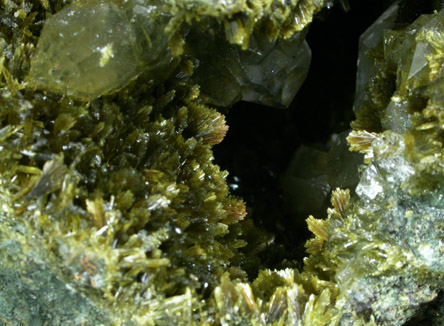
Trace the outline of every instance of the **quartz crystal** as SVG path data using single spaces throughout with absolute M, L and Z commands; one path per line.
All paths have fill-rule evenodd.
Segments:
M 239 84 L 243 100 L 276 107 L 288 107 L 304 81 L 308 73 L 311 57 L 311 51 L 305 39 L 305 33 L 299 32 L 291 38 L 287 40 L 281 40 L 269 41 L 260 37 L 256 37 L 252 38 L 249 48 L 245 51 L 237 50 L 237 62 L 238 68 L 228 67 L 236 80 Z
M 148 73 L 154 83 L 166 79 L 174 66 L 171 51 L 167 47 L 178 29 L 186 36 L 188 28 L 172 27 L 174 21 L 168 13 L 163 12 L 162 5 L 149 1 L 131 1 L 118 2 L 95 1 L 82 3 L 78 2 L 65 8 L 47 20 L 44 27 L 31 63 L 30 81 L 33 86 L 39 89 L 57 91 L 85 100 L 91 100 L 119 89 L 142 73 Z M 224 36 L 214 39 L 209 34 L 195 40 L 195 49 L 191 47 L 192 38 L 188 36 L 187 56 L 195 56 L 194 60 L 198 66 L 193 79 L 202 86 L 203 94 L 208 96 L 210 104 L 226 107 L 231 105 L 240 99 L 272 106 L 287 107 L 291 102 L 306 77 L 310 63 L 311 53 L 305 39 L 305 32 L 297 32 L 288 39 L 276 39 L 270 40 L 259 35 L 249 37 L 249 45 L 247 49 L 228 43 Z
M 281 179 L 281 183 L 287 204 L 292 212 L 298 216 L 306 217 L 310 214 L 324 214 L 326 208 L 328 207 L 330 194 L 332 189 L 329 183 L 327 170 L 328 162 L 328 152 L 319 149 L 302 146 L 296 150 L 288 167 Z
M 347 138 L 352 150 L 365 154 L 365 164 L 360 166 L 359 181 L 355 189 L 355 194 L 340 190 L 334 190 L 327 220 L 317 220 L 311 217 L 307 220 L 310 229 L 316 236 L 306 244 L 310 255 L 305 261 L 305 268 L 301 277 L 308 271 L 311 278 L 317 272 L 323 285 L 311 281 L 322 289 L 335 289 L 328 311 L 332 317 L 324 325 L 404 325 L 413 317 L 412 325 L 426 325 L 429 320 L 436 324 L 442 323 L 442 315 L 429 316 L 443 300 L 438 295 L 444 287 L 442 282 L 444 267 L 442 263 L 444 248 L 442 225 L 444 213 L 442 203 L 444 184 L 442 123 L 444 102 L 442 95 L 444 38 L 443 11 L 420 16 L 410 24 L 395 27 L 392 23 L 401 19 L 397 13 L 395 3 L 382 17 L 390 18 L 392 22 L 381 30 L 377 42 L 363 52 L 373 64 L 360 66 L 360 74 L 367 77 L 357 80 L 358 88 L 363 92 L 362 101 L 356 109 L 357 119 L 352 125 L 355 129 Z M 366 31 L 360 42 L 370 40 L 376 35 Z M 385 19 L 380 19 L 373 27 L 382 26 Z M 300 177 L 310 175 L 299 168 Z M 427 317 L 421 317 L 424 309 Z
M 197 83 L 192 79 L 198 58 L 191 54 L 193 32 L 204 30 L 213 35 L 220 35 L 220 48 L 247 49 L 254 29 L 268 27 L 260 34 L 272 44 L 263 50 L 273 53 L 274 39 L 290 39 L 297 33 L 297 42 L 303 42 L 302 32 L 323 5 L 323 0 L 283 2 L 277 1 L 245 3 L 241 1 L 222 2 L 204 1 L 80 1 L 68 4 L 64 1 L 34 2 L 5 0 L 0 11 L 0 233 L 0 324 L 27 325 L 210 325 L 221 319 L 213 294 L 226 276 L 231 280 L 248 281 L 247 271 L 258 269 L 261 264 L 258 253 L 270 243 L 270 235 L 256 227 L 247 213 L 245 202 L 230 193 L 226 180 L 227 173 L 214 164 L 212 147 L 222 141 L 228 129 L 223 114 L 208 105 L 208 101 L 200 92 L 205 82 Z M 197 41 L 202 46 L 216 41 L 213 36 Z M 270 308 L 270 321 L 280 318 L 275 309 Z M 221 79 L 220 83 L 227 90 L 232 86 Z M 291 298 L 297 295 L 295 284 Z M 284 55 L 284 67 L 289 59 Z
M 442 83 L 443 19 L 444 11 L 428 15 L 422 15 L 409 26 L 393 30 L 387 29 L 383 34 L 383 40 L 367 53 L 374 61 L 376 70 L 363 88 L 368 97 L 359 109 L 363 115 L 357 111 L 357 120 L 353 124 L 359 130 L 352 132 L 348 138 L 352 148 L 366 154 L 367 162 L 356 190 L 358 203 L 350 218 L 359 229 L 351 233 L 363 233 L 370 243 L 350 241 L 350 248 L 359 242 L 361 247 L 353 254 L 353 258 L 339 270 L 336 277 L 344 291 L 348 291 L 347 299 L 339 297 L 340 305 L 374 318 L 379 325 L 402 325 L 427 303 L 434 300 L 443 287 L 441 280 L 444 268 L 442 264 L 443 236 L 440 226 L 444 215 L 442 202 L 443 186 L 442 154 L 441 112 L 444 105 L 442 98 Z M 367 247 L 382 253 L 383 260 L 364 256 Z M 380 97 L 376 92 L 389 84 L 395 85 L 392 91 Z M 380 119 L 380 128 L 387 131 L 371 134 L 376 119 Z M 343 325 L 350 325 L 354 323 L 349 317 L 344 316 L 340 319 Z M 367 272 L 360 271 L 368 260 Z M 355 275 L 352 281 L 346 281 L 351 275 Z
M 363 162 L 363 158 L 361 154 L 350 151 L 346 138 L 350 131 L 346 131 L 339 134 L 335 134 L 331 137 L 329 149 L 304 146 L 299 147 L 293 155 L 292 159 L 287 169 L 281 178 L 281 183 L 284 193 L 286 202 L 292 212 L 297 216 L 302 217 L 306 217 L 311 214 L 318 216 L 324 216 L 329 204 L 332 190 L 338 188 L 343 188 L 354 189 L 359 181 L 359 167 Z
M 162 21 L 156 18 L 155 5 L 143 6 L 134 1 L 123 2 L 119 4 L 111 2 L 95 2 L 76 3 L 65 8 L 47 20 L 44 27 L 31 63 L 30 78 L 35 87 L 55 91 L 60 91 L 72 96 L 89 100 L 119 88 L 142 72 L 161 66 L 165 68 L 172 61 L 166 52 L 168 36 L 157 30 L 162 30 Z
M 247 101 L 277 107 L 286 107 L 290 104 L 306 77 L 310 64 L 311 52 L 305 40 L 305 33 L 299 32 L 287 40 L 270 40 L 253 35 L 250 41 L 250 46 L 245 50 L 233 45 L 221 45 L 221 41 L 215 42 L 216 46 L 210 44 L 206 47 L 201 48 L 201 41 L 197 45 L 196 56 L 199 60 L 199 66 L 196 70 L 195 79 L 202 87 L 203 95 L 207 96 L 211 104 L 224 107 L 229 106 L 241 99 Z
M 359 53 L 357 65 L 357 75 L 355 97 L 354 110 L 358 110 L 362 104 L 363 98 L 365 95 L 364 88 L 375 75 L 377 71 L 376 61 L 368 53 L 382 44 L 384 37 L 384 31 L 392 28 L 395 24 L 395 22 L 399 8 L 399 1 L 395 1 L 360 37 L 359 46 Z

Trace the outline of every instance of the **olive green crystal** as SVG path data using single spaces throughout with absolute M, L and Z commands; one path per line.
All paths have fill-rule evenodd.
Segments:
M 287 106 L 306 73 L 310 53 L 304 40 L 307 25 L 325 3 L 317 0 L 267 1 L 132 1 L 30 2 L 3 0 L 1 9 L 0 44 L 0 305 L 0 323 L 7 325 L 286 325 L 302 326 L 401 325 L 441 322 L 443 280 L 443 206 L 444 11 L 433 1 L 436 11 L 405 15 L 411 1 L 396 1 L 362 37 L 355 106 L 356 118 L 347 137 L 349 148 L 363 156 L 351 155 L 345 148 L 344 133 L 332 142 L 332 153 L 300 148 L 284 182 L 297 193 L 308 195 L 305 211 L 319 210 L 332 190 L 326 219 L 307 218 L 307 224 L 314 237 L 306 242 L 307 256 L 299 269 L 292 267 L 273 270 L 263 266 L 258 253 L 271 242 L 268 234 L 254 225 L 244 202 L 229 192 L 227 173 L 214 164 L 212 148 L 228 133 L 224 115 L 209 105 L 224 107 L 242 99 L 278 106 Z M 246 274 L 252 266 L 258 275 Z
M 241 3 L 233 3 L 220 12 L 220 3 L 128 2 L 111 1 L 36 3 L 5 1 L 2 15 L 0 64 L 1 70 L 0 104 L 1 138 L 0 172 L 1 228 L 4 234 L 0 241 L 2 264 L 0 275 L 19 290 L 12 296 L 10 287 L 0 288 L 0 302 L 9 300 L 0 307 L 0 321 L 7 323 L 36 323 L 56 325 L 176 325 L 211 324 L 220 317 L 210 300 L 223 277 L 248 281 L 244 265 L 260 266 L 257 254 L 269 241 L 269 236 L 255 227 L 251 219 L 246 217 L 246 206 L 242 200 L 230 194 L 226 181 L 227 173 L 213 163 L 212 146 L 221 142 L 228 129 L 223 115 L 207 105 L 198 85 L 191 78 L 195 58 L 186 53 L 187 29 L 200 28 L 210 22 L 212 30 L 220 34 L 219 21 L 227 24 L 237 19 L 233 14 L 246 10 Z M 322 8 L 322 2 L 295 3 L 290 7 L 295 10 L 279 16 L 279 23 L 287 26 L 285 36 L 277 29 L 269 29 L 269 37 L 291 36 L 306 27 L 314 13 Z M 255 13 L 249 18 L 249 24 L 277 22 L 270 9 L 264 10 L 255 2 Z M 248 42 L 237 37 L 251 33 L 232 30 L 224 41 L 245 46 Z M 297 24 L 289 19 L 305 15 Z

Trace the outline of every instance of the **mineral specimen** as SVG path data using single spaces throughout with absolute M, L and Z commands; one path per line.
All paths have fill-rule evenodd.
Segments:
M 413 23 L 405 27 L 405 18 L 396 3 L 362 37 L 361 44 L 373 44 L 372 48 L 362 47 L 361 59 L 368 55 L 366 60 L 360 60 L 358 84 L 366 80 L 366 84 L 356 88 L 365 92 L 362 102 L 357 101 L 356 108 L 357 119 L 352 125 L 357 129 L 349 134 L 348 140 L 352 149 L 364 153 L 366 162 L 362 169 L 355 196 L 350 197 L 346 192 L 336 191 L 332 197 L 333 209 L 329 209 L 327 220 L 308 219 L 309 227 L 317 237 L 306 244 L 311 256 L 305 261 L 306 267 L 302 274 L 309 272 L 309 278 L 317 275 L 322 281 L 320 288 L 315 290 L 319 297 L 328 289 L 333 295 L 327 310 L 322 315 L 330 314 L 328 325 L 403 325 L 429 302 L 435 299 L 442 288 L 442 216 L 443 172 L 441 160 L 442 136 L 439 112 L 443 106 L 442 97 L 442 67 L 441 60 L 443 45 L 441 35 L 444 29 L 442 24 L 444 11 L 418 17 Z M 385 24 L 390 18 L 391 24 Z
M 443 215 L 442 122 L 442 57 L 443 11 L 421 16 L 412 22 L 403 17 L 403 12 L 394 9 L 406 7 L 403 1 L 398 8 L 396 3 L 380 20 L 390 17 L 395 23 L 380 31 L 381 39 L 360 56 L 369 56 L 368 61 L 374 62 L 373 73 L 360 66 L 360 73 L 366 74 L 362 104 L 356 107 L 357 119 L 353 124 L 355 130 L 349 134 L 348 139 L 352 150 L 361 152 L 365 158 L 354 194 L 343 190 L 334 190 L 327 220 L 307 219 L 308 225 L 316 237 L 307 243 L 308 258 L 302 271 L 289 270 L 273 272 L 264 270 L 252 284 L 224 281 L 216 291 L 215 297 L 221 316 L 221 323 L 227 325 L 238 320 L 248 321 L 252 324 L 329 325 L 404 325 L 413 317 L 412 324 L 442 324 L 439 306 L 443 299 L 438 294 L 442 289 Z M 362 43 L 366 42 L 371 31 L 363 35 Z M 313 161 L 322 162 L 326 157 L 320 153 L 320 158 Z M 311 174 L 299 171 L 305 178 Z
M 226 4 L 208 2 L 164 2 L 157 13 L 152 2 L 84 1 L 72 4 L 40 2 L 2 1 L 0 38 L 0 136 L 1 264 L 2 285 L 0 291 L 0 320 L 8 324 L 29 323 L 59 325 L 184 325 L 213 323 L 219 317 L 208 299 L 223 277 L 247 281 L 244 265 L 259 266 L 258 251 L 270 239 L 247 218 L 243 201 L 231 195 L 225 180 L 227 174 L 214 164 L 211 147 L 223 139 L 228 128 L 223 115 L 203 103 L 199 89 L 189 77 L 193 72 L 193 58 L 184 51 L 188 28 L 200 28 L 211 22 L 214 32 L 221 23 L 225 24 L 228 41 L 248 47 L 247 39 L 255 25 L 261 23 L 269 38 L 290 37 L 309 23 L 313 14 L 322 7 L 322 1 L 298 1 L 289 5 L 254 3 L 248 8 L 241 2 Z M 242 24 L 248 24 L 247 32 L 238 30 Z M 281 7 L 286 10 L 277 14 L 274 10 Z M 244 13 L 246 20 L 238 19 Z
M 443 282 L 443 157 L 444 13 L 437 2 L 410 10 L 413 0 L 397 1 L 362 37 L 355 113 L 357 117 L 347 138 L 351 149 L 365 155 L 363 164 L 344 149 L 344 134 L 334 140 L 330 154 L 308 150 L 296 160 L 290 174 L 319 204 L 306 209 L 319 208 L 328 192 L 339 185 L 351 190 L 334 189 L 326 219 L 307 218 L 308 228 L 315 236 L 306 243 L 307 253 L 303 268 L 272 270 L 263 267 L 258 254 L 270 241 L 270 237 L 254 225 L 242 200 L 230 194 L 225 172 L 213 163 L 212 146 L 221 142 L 228 129 L 223 115 L 207 104 L 226 106 L 241 98 L 278 106 L 286 106 L 302 81 L 308 61 L 308 50 L 304 42 L 306 26 L 325 3 L 316 0 L 272 1 L 168 1 L 156 3 L 141 1 L 30 2 L 2 0 L 0 46 L 0 323 L 8 325 L 311 325 L 402 325 L 410 321 L 440 323 Z M 320 164 L 310 167 L 309 154 Z M 205 66 L 216 75 L 205 78 Z M 252 265 L 259 275 L 246 275 Z M 320 193 L 315 180 L 328 189 Z
M 376 48 L 382 42 L 384 35 L 384 31 L 393 28 L 399 7 L 399 1 L 396 1 L 390 8 L 385 11 L 377 21 L 372 24 L 360 38 L 359 51 L 358 66 L 357 79 L 356 83 L 355 110 L 359 108 L 362 104 L 363 98 L 366 94 L 364 88 L 372 77 L 376 74 L 377 69 L 376 65 L 375 58 L 367 55 L 368 52 Z
M 326 150 L 304 146 L 299 147 L 295 153 L 287 169 L 281 177 L 281 182 L 287 204 L 295 215 L 301 217 L 305 217 L 311 214 L 319 216 L 323 216 L 330 203 L 330 199 L 331 191 L 337 188 L 354 189 L 359 181 L 359 175 L 358 170 L 363 161 L 362 155 L 358 153 L 349 151 L 348 144 L 346 138 L 349 132 L 348 130 L 338 135 L 336 134 L 332 136 L 330 148 Z

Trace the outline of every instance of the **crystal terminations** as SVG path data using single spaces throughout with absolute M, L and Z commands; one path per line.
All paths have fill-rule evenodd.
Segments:
M 241 99 L 277 106 L 288 106 L 306 76 L 311 53 L 304 39 L 306 26 L 314 13 L 322 7 L 322 1 L 296 1 L 290 4 L 273 1 L 269 3 L 249 2 L 248 6 L 241 1 L 229 3 L 138 1 L 81 1 L 68 6 L 47 19 L 31 63 L 30 86 L 45 90 L 57 91 L 85 100 L 92 100 L 103 94 L 117 90 L 142 73 L 147 73 L 155 85 L 169 78 L 181 56 L 186 56 L 197 69 L 194 77 L 213 105 L 228 106 Z M 225 33 L 219 28 L 222 22 L 225 27 Z M 221 97 L 221 88 L 225 94 Z M 242 45 L 243 52 L 237 45 Z
M 442 288 L 442 183 L 444 171 L 442 167 L 442 95 L 443 12 L 425 15 L 412 22 L 402 21 L 402 6 L 395 5 L 385 17 L 393 18 L 393 23 L 375 25 L 376 45 L 366 52 L 373 69 L 362 86 L 363 99 L 356 107 L 357 119 L 348 138 L 352 150 L 363 152 L 366 160 L 355 192 L 334 190 L 327 220 L 308 219 L 308 226 L 316 237 L 307 243 L 308 256 L 303 270 L 289 269 L 274 271 L 263 269 L 254 282 L 248 282 L 243 266 L 258 263 L 254 249 L 267 242 L 267 235 L 256 229 L 245 215 L 245 204 L 230 195 L 222 172 L 212 162 L 211 146 L 221 141 L 227 130 L 223 116 L 203 103 L 207 100 L 192 83 L 193 58 L 184 38 L 184 55 L 173 64 L 169 78 L 153 83 L 151 71 L 143 71 L 110 94 L 89 102 L 63 95 L 60 91 L 46 92 L 31 89 L 27 83 L 31 58 L 44 20 L 64 8 L 66 4 L 4 2 L 1 31 L 1 156 L 1 244 L 0 248 L 2 289 L 0 295 L 2 322 L 77 325 L 322 325 L 402 325 L 436 297 Z M 193 12 L 221 21 L 228 32 L 235 15 L 213 14 L 204 6 L 179 9 L 194 23 Z M 229 37 L 238 33 L 225 33 L 230 42 L 245 45 L 244 38 Z M 299 1 L 292 8 L 308 8 L 311 2 Z M 6 283 L 12 282 L 19 290 L 14 296 Z M 103 60 L 111 59 L 110 50 L 102 48 Z M 184 34 L 179 34 L 173 43 L 177 45 Z
M 290 3 L 234 2 L 221 7 L 217 3 L 195 2 L 165 2 L 159 3 L 96 1 L 71 4 L 63 2 L 25 2 L 4 0 L 2 4 L 0 38 L 0 116 L 1 126 L 0 133 L 1 265 L 0 318 L 3 323 L 66 325 L 183 325 L 216 323 L 220 316 L 212 295 L 225 274 L 246 282 L 245 266 L 260 266 L 256 253 L 270 237 L 256 228 L 246 216 L 245 203 L 229 194 L 224 172 L 214 165 L 211 147 L 223 139 L 227 131 L 224 116 L 204 103 L 211 102 L 211 96 L 200 95 L 199 87 L 193 79 L 193 70 L 198 69 L 199 55 L 194 56 L 193 29 L 211 31 L 216 39 L 225 34 L 226 48 L 233 53 L 240 51 L 228 42 L 245 46 L 254 28 L 270 37 L 264 55 L 281 53 L 272 49 L 277 37 L 286 37 L 298 47 L 303 44 L 302 30 L 323 4 L 319 1 L 294 1 Z M 61 33 L 75 42 L 71 44 L 60 41 Z M 161 52 L 147 58 L 142 50 Z M 84 27 L 85 23 L 97 30 L 99 37 Z M 158 30 L 146 25 L 159 23 Z M 107 32 L 119 35 L 115 41 Z M 74 46 L 84 46 L 84 53 Z M 148 30 L 153 34 L 139 36 Z

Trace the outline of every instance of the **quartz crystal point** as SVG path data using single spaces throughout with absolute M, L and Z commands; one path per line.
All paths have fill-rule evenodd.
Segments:
M 217 1 L 83 0 L 76 2 L 60 0 L 35 2 L 8 0 L 2 2 L 0 13 L 0 279 L 0 325 L 114 325 L 131 326 L 144 325 L 167 326 L 215 325 L 231 316 L 221 317 L 218 308 L 234 313 L 239 310 L 222 291 L 228 305 L 218 304 L 217 287 L 223 283 L 228 290 L 233 280 L 248 281 L 247 270 L 258 269 L 261 264 L 258 253 L 270 243 L 270 236 L 254 226 L 242 200 L 231 195 L 226 181 L 227 173 L 213 163 L 212 146 L 222 141 L 228 129 L 222 114 L 206 105 L 197 85 L 191 79 L 195 57 L 189 52 L 188 30 L 206 30 L 215 35 L 223 35 L 221 44 L 235 44 L 234 53 L 248 49 L 251 40 L 252 48 L 261 51 L 259 61 L 276 50 L 295 55 L 303 35 L 292 37 L 305 29 L 323 5 L 323 0 Z M 268 276 L 275 277 L 292 285 L 291 289 L 276 295 L 275 304 L 264 304 L 267 322 L 285 320 L 292 324 L 297 320 L 300 306 L 296 301 L 303 292 L 293 271 L 274 274 L 264 272 L 265 290 Z M 286 49 L 285 41 L 271 41 L 263 46 L 263 39 L 278 40 L 290 39 L 290 50 Z M 287 67 L 290 57 L 286 53 L 277 68 Z M 287 300 L 288 313 L 283 311 L 282 300 Z M 252 32 L 258 30 L 257 39 L 251 39 Z M 324 295 L 320 305 L 327 303 L 328 295 Z M 227 90 L 231 83 L 220 83 Z
M 222 141 L 228 129 L 223 115 L 205 105 L 196 85 L 181 76 L 192 73 L 192 56 L 185 52 L 170 65 L 172 57 L 188 46 L 187 27 L 201 29 L 206 25 L 211 32 L 222 34 L 225 41 L 247 50 L 251 34 L 257 28 L 262 39 L 288 39 L 304 29 L 323 5 L 323 0 L 219 1 L 151 1 L 140 0 L 78 1 L 2 1 L 0 15 L 0 325 L 168 326 L 217 325 L 219 321 L 229 320 L 239 310 L 219 288 L 231 289 L 230 281 L 248 282 L 247 270 L 259 269 L 261 265 L 258 253 L 271 241 L 246 215 L 246 208 L 242 200 L 231 195 L 226 181 L 227 173 L 213 163 L 212 146 Z M 284 321 L 294 325 L 306 302 L 296 302 L 304 290 L 299 286 L 296 271 L 289 270 L 281 273 L 263 272 L 265 286 L 254 286 L 266 292 L 269 276 L 292 286 L 290 290 L 280 289 L 273 304 L 264 303 L 264 323 Z M 329 291 L 323 291 L 322 299 L 310 302 L 306 307 L 326 306 Z M 245 298 L 250 299 L 252 286 L 244 285 Z M 275 45 L 272 41 L 268 47 L 256 46 L 266 52 Z M 221 297 L 216 294 L 221 292 L 226 305 L 217 302 Z M 260 299 L 248 303 L 260 306 Z M 95 97 L 114 92 L 114 96 Z M 244 325 L 256 323 L 245 320 Z
M 355 312 L 359 318 L 370 318 L 378 321 L 376 325 L 402 325 L 417 312 L 421 305 L 434 299 L 440 288 L 436 279 L 444 269 L 442 263 L 442 231 L 435 227 L 441 224 L 444 213 L 442 205 L 434 202 L 433 196 L 419 197 L 409 194 L 405 186 L 415 182 L 417 177 L 414 164 L 405 157 L 405 145 L 402 136 L 395 132 L 387 131 L 374 138 L 369 150 L 372 154 L 373 158 L 361 173 L 361 178 L 356 190 L 357 197 L 346 212 L 347 217 L 345 221 L 331 223 L 331 239 L 323 250 L 332 250 L 341 261 L 335 275 L 335 280 L 340 290 L 335 306 L 340 312 L 340 325 L 354 325 L 356 319 L 350 316 L 347 312 Z M 344 246 L 343 250 L 339 249 L 340 242 Z
M 237 68 L 227 67 L 232 73 L 234 77 L 239 84 L 243 100 L 276 107 L 288 107 L 304 81 L 308 73 L 311 59 L 311 51 L 305 39 L 305 33 L 299 31 L 291 38 L 287 40 L 281 40 L 269 41 L 260 37 L 256 37 L 252 38 L 249 48 L 245 51 L 241 51 L 237 49 Z
M 395 3 L 384 12 L 361 36 L 359 42 L 359 52 L 357 66 L 357 74 L 354 110 L 358 110 L 362 104 L 363 98 L 365 95 L 364 88 L 370 80 L 370 79 L 374 77 L 377 71 L 376 62 L 369 54 L 371 50 L 382 44 L 384 37 L 384 31 L 390 29 L 394 26 L 399 8 L 399 1 L 395 1 Z
M 200 60 L 199 66 L 196 70 L 195 79 L 202 87 L 203 94 L 208 97 L 210 104 L 226 107 L 230 106 L 239 100 L 243 100 L 260 104 L 282 108 L 288 107 L 301 86 L 307 75 L 311 59 L 311 51 L 305 39 L 305 32 L 297 32 L 288 40 L 280 39 L 271 41 L 266 38 L 253 34 L 248 49 L 244 50 L 237 46 L 228 44 L 221 46 L 221 41 L 217 42 L 217 47 L 213 48 L 212 45 L 198 49 L 196 55 Z
M 350 189 L 354 189 L 359 181 L 359 167 L 363 162 L 363 158 L 361 154 L 349 150 L 346 138 L 349 132 L 347 131 L 340 134 L 335 134 L 331 137 L 329 149 L 302 146 L 297 149 L 281 179 L 281 186 L 284 192 L 286 202 L 289 208 L 296 216 L 304 218 L 310 214 L 318 216 L 324 216 L 329 204 L 332 190 L 337 188 Z
M 284 197 L 288 207 L 292 213 L 303 218 L 311 214 L 318 216 L 325 214 L 325 210 L 328 206 L 329 202 L 329 197 L 332 189 L 329 183 L 327 171 L 328 161 L 328 152 L 316 148 L 312 148 L 305 146 L 301 146 L 296 150 L 288 167 L 281 179 L 281 185 L 284 193 Z
M 352 123 L 355 130 L 348 135 L 349 148 L 365 155 L 365 164 L 360 166 L 359 181 L 353 193 L 335 189 L 326 220 L 307 219 L 309 227 L 316 237 L 305 244 L 310 255 L 304 262 L 306 266 L 299 279 L 308 281 L 307 289 L 314 285 L 316 293 L 322 293 L 322 289 L 333 289 L 329 308 L 319 314 L 315 320 L 325 318 L 329 321 L 319 324 L 345 326 L 362 325 L 402 326 L 416 316 L 417 322 L 411 325 L 430 325 L 422 320 L 422 310 L 434 312 L 443 299 L 438 295 L 444 290 L 444 231 L 444 205 L 442 201 L 444 190 L 443 148 L 444 110 L 443 90 L 444 80 L 443 60 L 444 46 L 444 11 L 420 16 L 402 27 L 393 25 L 397 15 L 395 3 L 383 17 L 391 17 L 391 23 L 381 30 L 376 42 L 366 50 L 369 65 L 362 65 L 361 73 L 369 74 L 358 82 L 364 95 L 356 113 L 358 119 Z M 442 316 L 428 317 L 435 325 L 442 324 Z M 300 168 L 301 177 L 310 175 Z M 377 35 L 367 32 L 366 36 L 371 38 Z M 309 311 L 301 313 L 302 321 Z
M 186 36 L 185 28 L 181 29 L 181 16 L 173 17 L 164 8 L 165 3 L 159 4 L 152 1 L 85 1 L 77 2 L 65 8 L 47 20 L 31 62 L 30 82 L 35 88 L 63 93 L 84 100 L 90 100 L 117 90 L 142 73 L 151 73 L 154 82 L 166 79 L 173 68 L 171 52 L 168 46 L 173 37 L 180 38 Z M 200 53 L 196 58 L 198 68 L 194 80 L 198 81 L 211 104 L 221 106 L 229 106 L 240 99 L 272 106 L 288 107 L 306 77 L 310 63 L 311 55 L 310 49 L 305 41 L 305 31 L 294 31 L 288 39 L 249 35 L 242 38 L 248 39 L 248 48 L 244 47 L 246 41 L 242 41 L 242 47 L 228 43 L 226 38 L 233 43 L 238 43 L 233 31 L 216 40 L 210 37 L 210 44 L 204 39 L 198 39 L 196 46 Z M 191 7 L 199 12 L 203 10 L 196 2 Z M 175 30 L 181 30 L 182 36 L 175 35 Z M 210 4 L 202 2 L 201 6 L 206 8 Z M 214 10 L 219 7 L 220 3 L 214 3 Z M 296 28 L 301 29 L 306 25 L 302 23 Z M 213 15 L 209 6 L 207 15 Z
M 165 19 L 159 17 L 155 4 L 143 5 L 136 1 L 118 2 L 104 1 L 76 2 L 47 19 L 31 62 L 31 70 L 30 74 L 31 82 L 36 88 L 64 93 L 81 99 L 90 100 L 117 89 L 144 71 L 151 70 L 157 67 L 163 67 L 163 73 L 166 74 L 166 68 L 171 61 L 171 57 L 167 52 L 168 36 L 161 30 L 165 28 Z

